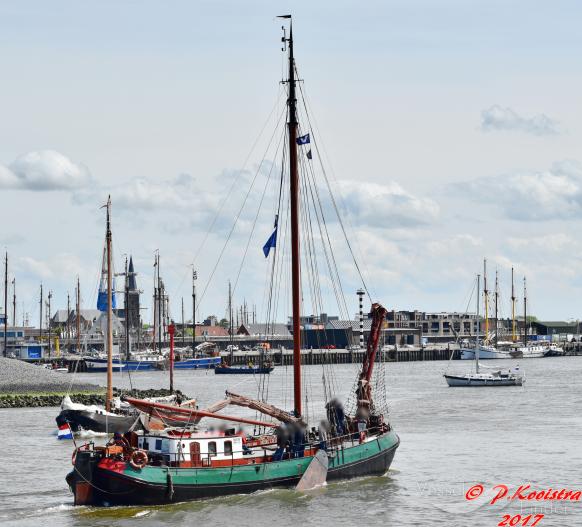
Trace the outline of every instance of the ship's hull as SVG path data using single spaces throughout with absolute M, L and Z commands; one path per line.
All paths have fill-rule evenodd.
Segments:
M 216 367 L 215 370 L 215 374 L 269 374 L 273 371 L 274 367 L 264 368 L 260 368 L 238 367 Z
M 77 432 L 81 430 L 103 433 L 103 432 L 112 433 L 118 432 L 125 433 L 133 426 L 141 430 L 141 426 L 138 421 L 138 414 L 130 415 L 107 415 L 85 410 L 62 410 L 56 418 L 57 425 L 60 426 L 64 424 L 68 424 L 73 432 Z
M 174 369 L 209 369 L 214 368 L 221 363 L 221 357 L 204 357 L 202 358 L 187 359 L 180 361 L 174 362 Z
M 493 348 L 479 348 L 479 360 L 492 359 L 509 359 L 532 358 L 542 358 L 549 354 L 550 348 L 535 346 L 537 347 L 520 348 L 508 350 L 501 350 Z M 461 359 L 470 360 L 475 360 L 475 348 L 461 348 Z
M 121 361 L 115 358 L 112 365 L 113 371 L 149 371 L 160 367 L 165 362 L 161 361 L 139 361 L 135 360 L 125 361 Z M 85 361 L 88 372 L 107 372 L 107 359 L 86 359 Z
M 101 506 L 120 505 L 157 505 L 236 494 L 249 493 L 279 487 L 293 487 L 298 483 L 313 457 L 305 457 L 273 462 L 213 468 L 176 468 L 148 466 L 140 470 L 132 469 L 126 462 L 98 463 L 91 469 L 81 465 L 66 477 L 75 495 L 75 504 L 88 504 Z M 327 477 L 328 481 L 383 474 L 389 469 L 399 443 L 399 437 L 391 431 L 369 441 L 336 451 L 330 459 Z M 85 481 L 90 474 L 91 480 L 90 489 Z
M 488 386 L 486 387 L 503 386 L 521 386 L 524 381 L 520 378 L 477 378 L 464 376 L 444 375 L 447 384 L 451 387 L 481 387 Z
M 493 348 L 485 347 L 487 348 L 479 348 L 479 360 L 494 359 L 509 359 L 513 358 L 509 352 L 500 350 Z M 461 348 L 461 359 L 466 360 L 475 360 L 475 348 Z

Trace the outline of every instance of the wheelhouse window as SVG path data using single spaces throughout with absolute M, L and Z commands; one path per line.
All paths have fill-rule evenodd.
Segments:
M 217 454 L 217 445 L 215 441 L 212 441 L 208 443 L 208 452 L 209 456 L 216 456 Z
M 224 454 L 228 456 L 232 455 L 233 452 L 232 441 L 229 440 L 224 442 Z

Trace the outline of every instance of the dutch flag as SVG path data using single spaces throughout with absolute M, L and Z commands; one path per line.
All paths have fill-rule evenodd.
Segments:
M 69 439 L 73 439 L 73 434 L 71 429 L 68 423 L 59 426 L 58 433 L 58 439 L 61 440 Z

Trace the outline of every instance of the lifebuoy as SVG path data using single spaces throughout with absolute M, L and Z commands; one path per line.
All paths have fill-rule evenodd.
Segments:
M 142 450 L 137 450 L 132 453 L 129 463 L 132 467 L 136 469 L 142 469 L 147 465 L 148 461 L 148 457 L 146 452 Z

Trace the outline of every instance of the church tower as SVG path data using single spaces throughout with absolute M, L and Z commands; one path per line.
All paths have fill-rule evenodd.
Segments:
M 133 330 L 141 328 L 140 311 L 140 292 L 137 286 L 136 275 L 133 262 L 131 255 L 128 268 L 128 294 L 126 310 L 129 328 Z

